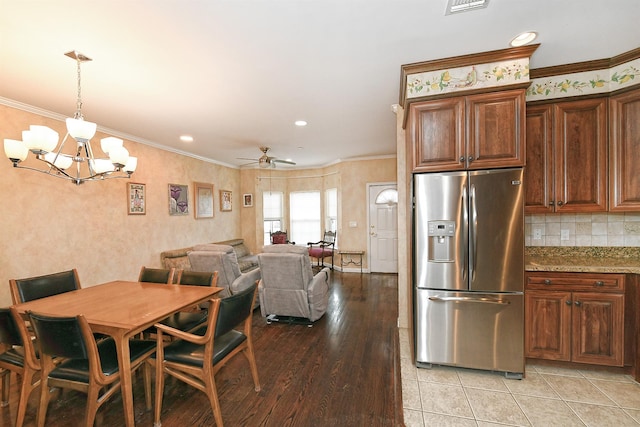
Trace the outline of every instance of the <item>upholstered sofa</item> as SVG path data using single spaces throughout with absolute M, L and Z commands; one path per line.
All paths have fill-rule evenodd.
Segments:
M 258 268 L 258 263 L 257 256 L 251 253 L 245 244 L 243 239 L 235 239 L 219 242 L 211 242 L 220 245 L 228 245 L 232 247 L 236 255 L 240 271 L 244 273 Z M 188 252 L 193 251 L 195 246 L 165 251 L 161 253 L 161 260 L 163 268 L 173 268 L 187 270 L 191 270 L 191 265 L 188 256 Z

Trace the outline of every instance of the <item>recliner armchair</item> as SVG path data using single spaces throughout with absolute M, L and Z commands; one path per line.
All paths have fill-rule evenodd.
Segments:
M 223 298 L 238 293 L 256 283 L 260 278 L 261 273 L 259 268 L 243 273 L 240 270 L 236 255 L 232 246 L 226 245 L 209 244 L 205 245 L 199 245 L 189 252 L 188 256 L 192 271 L 209 272 L 218 271 L 218 281 L 216 286 L 224 288 L 225 289 L 216 295 Z
M 327 309 L 329 288 L 329 267 L 324 268 L 314 276 L 306 247 L 287 245 L 272 245 L 263 247 L 263 253 L 257 255 L 262 277 L 259 283 L 258 288 L 261 312 L 262 316 L 267 318 L 268 324 L 272 321 L 289 321 L 305 319 L 305 323 L 309 325 L 323 316 Z

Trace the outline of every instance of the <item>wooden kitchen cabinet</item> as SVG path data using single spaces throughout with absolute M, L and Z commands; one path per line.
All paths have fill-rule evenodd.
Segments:
M 609 147 L 610 171 L 609 181 L 610 189 L 610 200 L 609 205 L 611 211 L 640 211 L 640 88 L 635 90 L 611 97 L 609 101 L 610 123 Z
M 525 172 L 525 213 L 576 212 L 601 212 L 607 210 L 607 98 L 596 98 L 573 101 L 566 101 L 527 107 L 526 117 L 527 165 Z
M 529 272 L 526 276 L 525 299 L 525 356 L 534 358 L 612 366 L 623 366 L 625 355 L 624 351 L 625 333 L 625 274 L 612 274 Z
M 407 137 L 413 153 L 413 172 L 425 172 L 482 169 L 523 166 L 525 160 L 524 129 L 525 93 L 524 89 L 516 89 L 455 97 L 412 103 L 409 108 Z

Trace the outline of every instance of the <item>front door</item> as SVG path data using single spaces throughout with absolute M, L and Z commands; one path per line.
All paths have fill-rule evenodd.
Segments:
M 385 184 L 368 184 L 369 192 L 369 268 L 370 272 L 392 273 L 398 273 L 398 260 L 397 195 L 397 186 L 394 182 Z

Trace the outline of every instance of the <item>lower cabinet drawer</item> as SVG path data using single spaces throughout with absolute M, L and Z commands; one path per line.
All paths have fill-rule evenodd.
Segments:
M 528 273 L 526 277 L 525 289 L 548 290 L 587 291 L 610 292 L 624 292 L 624 274 L 603 274 L 581 273 Z

